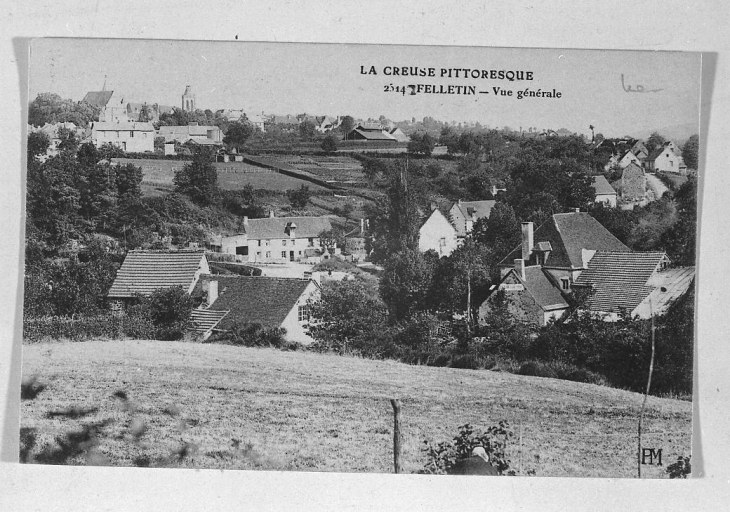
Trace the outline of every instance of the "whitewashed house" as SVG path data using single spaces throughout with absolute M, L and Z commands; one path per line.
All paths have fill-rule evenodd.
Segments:
M 458 246 L 458 240 L 457 231 L 448 219 L 442 214 L 438 208 L 435 208 L 419 229 L 419 251 L 424 252 L 429 250 L 433 250 L 441 257 L 450 255 Z

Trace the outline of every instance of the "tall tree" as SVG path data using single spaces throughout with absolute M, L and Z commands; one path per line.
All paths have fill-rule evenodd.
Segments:
M 344 134 L 346 134 L 353 130 L 355 126 L 355 122 L 352 116 L 347 115 L 341 118 L 340 128 Z
M 696 170 L 698 169 L 699 135 L 692 135 L 687 141 L 684 145 L 682 149 L 682 156 L 688 168 Z
M 238 121 L 232 122 L 228 125 L 228 129 L 223 139 L 223 143 L 238 150 L 242 149 L 244 145 L 254 132 L 255 128 L 252 124 L 246 121 L 242 122 Z
M 647 140 L 645 144 L 649 153 L 651 153 L 657 149 L 662 148 L 666 141 L 664 137 L 657 132 L 653 132 Z
M 428 298 L 433 276 L 435 264 L 439 258 L 422 255 L 418 250 L 407 249 L 391 255 L 384 264 L 384 271 L 380 283 L 380 293 L 383 300 L 386 304 L 390 313 L 395 320 L 401 320 L 418 311 L 427 309 L 429 303 Z
M 201 158 L 197 158 L 175 173 L 174 181 L 176 193 L 177 192 L 187 195 L 194 201 L 205 206 L 210 205 L 218 191 L 217 180 L 217 172 L 215 166 L 210 162 Z

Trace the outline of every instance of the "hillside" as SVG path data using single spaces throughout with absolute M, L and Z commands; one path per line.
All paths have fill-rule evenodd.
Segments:
M 147 465 L 171 453 L 185 441 L 196 448 L 178 463 L 185 468 L 260 469 L 360 472 L 390 472 L 392 468 L 392 411 L 388 398 L 400 398 L 403 404 L 404 464 L 406 472 L 417 472 L 426 461 L 421 450 L 424 440 L 443 441 L 454 437 L 458 426 L 469 422 L 480 430 L 507 419 L 517 434 L 522 433 L 521 451 L 517 436 L 509 451 L 514 469 L 533 470 L 537 476 L 593 476 L 632 477 L 636 471 L 636 420 L 642 396 L 636 393 L 586 384 L 492 372 L 411 366 L 398 363 L 307 353 L 188 343 L 132 340 L 23 345 L 23 376 L 37 376 L 48 385 L 35 399 L 22 401 L 21 427 L 38 429 L 36 452 L 56 437 L 92 422 L 111 418 L 112 422 L 101 430 L 100 451 L 115 465 Z M 645 447 L 662 448 L 665 465 L 691 452 L 691 402 L 649 397 L 645 425 Z M 136 442 L 127 430 L 140 425 L 140 418 L 148 428 Z M 663 477 L 663 468 L 645 466 L 644 476 Z M 126 407 L 112 394 L 123 390 L 130 400 Z

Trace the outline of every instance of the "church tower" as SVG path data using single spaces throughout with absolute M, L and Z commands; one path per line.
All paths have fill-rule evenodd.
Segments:
M 190 85 L 187 85 L 184 92 L 182 96 L 182 110 L 186 112 L 193 112 L 195 109 L 195 95 L 191 91 Z

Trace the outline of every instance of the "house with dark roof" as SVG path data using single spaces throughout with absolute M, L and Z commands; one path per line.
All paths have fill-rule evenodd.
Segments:
M 253 263 L 281 263 L 306 260 L 316 261 L 323 256 L 325 250 L 321 243 L 321 233 L 333 229 L 329 217 L 300 216 L 296 217 L 275 217 L 272 210 L 268 218 L 251 219 L 244 217 L 242 232 L 224 236 L 213 236 L 210 242 L 211 249 L 217 252 L 236 255 L 236 260 Z
M 515 262 L 515 267 L 506 272 L 491 294 L 480 306 L 478 314 L 478 321 L 481 326 L 488 323 L 488 316 L 502 301 L 507 311 L 516 321 L 540 326 L 544 326 L 552 320 L 559 320 L 568 310 L 569 306 L 564 296 L 554 282 L 551 274 L 540 265 L 525 266 L 525 261 L 518 258 Z
M 308 333 L 310 313 L 310 302 L 319 299 L 319 286 L 311 280 L 285 278 L 208 275 L 201 278 L 194 295 L 201 294 L 203 299 L 200 307 L 192 311 L 191 318 L 195 331 L 205 338 L 215 331 L 226 331 L 237 325 L 249 323 L 259 324 L 265 328 L 284 328 L 286 340 L 307 344 L 314 342 Z
M 587 268 L 573 284 L 573 289 L 588 291 L 583 309 L 592 313 L 607 321 L 616 321 L 623 315 L 633 318 L 647 319 L 665 313 L 672 303 L 687 292 L 693 284 L 695 274 L 694 267 L 682 267 L 668 268 L 670 262 L 665 252 L 597 251 L 590 261 Z
M 419 229 L 419 235 L 418 244 L 420 252 L 425 252 L 429 250 L 435 251 L 440 257 L 449 256 L 458 246 L 458 240 L 457 231 L 449 220 L 438 208 L 434 208 L 431 213 L 425 220 Z
M 98 121 L 114 122 L 120 120 L 127 121 L 127 103 L 122 94 L 117 91 L 111 90 L 103 90 L 101 91 L 93 91 L 87 92 L 82 101 L 100 109 L 100 113 Z
M 358 125 L 344 136 L 344 140 L 353 141 L 362 141 L 366 142 L 371 141 L 375 141 L 398 142 L 398 141 L 394 135 L 392 135 L 379 124 L 372 124 L 367 123 Z
M 597 203 L 601 202 L 611 207 L 617 207 L 617 193 L 603 175 L 597 175 L 592 178 L 592 183 L 595 193 L 595 197 L 594 202 Z
M 455 228 L 459 238 L 463 238 L 472 231 L 474 223 L 479 219 L 484 218 L 488 218 L 496 202 L 495 200 L 472 201 L 466 201 L 458 200 L 452 206 L 449 211 L 450 219 Z
M 523 259 L 526 266 L 539 265 L 553 277 L 554 282 L 559 283 L 563 290 L 569 290 L 570 286 L 585 269 L 596 251 L 631 251 L 628 247 L 619 240 L 588 213 L 584 212 L 555 214 L 535 230 L 532 222 L 522 223 L 522 243 L 506 256 L 498 265 L 504 274 L 513 268 L 515 259 Z
M 110 300 L 118 306 L 138 296 L 150 296 L 155 290 L 179 286 L 188 293 L 192 292 L 201 275 L 209 274 L 210 270 L 206 256 L 202 251 L 168 251 L 135 250 L 128 252 L 107 295 Z

